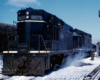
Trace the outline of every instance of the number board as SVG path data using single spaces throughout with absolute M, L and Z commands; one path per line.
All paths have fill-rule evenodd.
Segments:
M 25 16 L 18 16 L 18 20 L 20 21 L 21 20 L 25 20 Z
M 34 20 L 43 20 L 43 17 L 40 15 L 31 15 L 31 19 Z
M 43 20 L 43 17 L 40 15 L 31 15 L 29 19 L 34 20 Z M 18 16 L 18 20 L 21 21 L 22 20 L 26 20 L 26 16 L 24 15 L 22 16 Z

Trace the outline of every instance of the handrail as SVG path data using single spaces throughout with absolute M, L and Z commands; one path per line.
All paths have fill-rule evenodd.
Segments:
M 47 49 L 43 38 L 42 35 L 40 35 L 43 41 L 46 51 L 47 51 Z
M 28 39 L 27 40 L 28 40 L 28 49 L 30 51 L 30 38 L 31 36 L 37 36 L 38 37 L 38 40 L 39 40 L 38 43 L 39 43 L 39 45 L 38 45 L 38 49 L 40 51 L 40 40 L 42 40 L 42 44 L 43 44 L 44 48 L 43 50 L 46 50 L 47 51 L 47 48 L 44 40 L 42 35 L 28 35 Z M 8 52 L 9 52 L 9 36 L 7 36 L 8 37 Z M 17 38 L 17 46 L 19 45 L 18 38 L 15 34 L 16 38 Z M 17 47 L 17 51 L 18 51 L 18 47 Z M 41 38 L 41 39 L 40 39 Z
M 42 35 L 30 35 L 33 36 L 41 36 L 39 38 L 41 37 L 44 45 L 46 52 L 47 50 L 44 40 Z M 39 39 L 39 40 L 40 40 L 41 39 Z M 39 43 L 39 45 L 40 45 L 40 44 Z

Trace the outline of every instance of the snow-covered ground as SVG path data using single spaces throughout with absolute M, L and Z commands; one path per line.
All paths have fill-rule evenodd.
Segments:
M 66 58 L 66 63 L 64 63 L 64 64 L 60 66 L 61 67 L 53 71 L 48 73 L 44 76 L 40 77 L 39 75 L 38 77 L 32 76 L 26 76 L 28 77 L 24 76 L 13 76 L 11 77 L 5 76 L 1 74 L 0 75 L 0 79 L 4 78 L 4 80 L 83 80 L 84 77 L 88 74 L 96 67 L 100 64 L 100 57 L 95 57 L 93 62 L 91 59 L 91 58 L 82 59 L 84 58 L 81 56 L 77 56 L 76 54 L 75 58 L 71 58 L 71 57 Z M 1 63 L 0 67 L 0 71 L 2 67 L 2 60 L 0 60 L 0 65 Z

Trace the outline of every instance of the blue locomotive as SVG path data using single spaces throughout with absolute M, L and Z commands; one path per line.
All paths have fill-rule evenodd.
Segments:
M 77 29 L 72 29 L 74 28 L 67 24 L 65 22 L 54 15 L 47 12 L 43 10 L 30 8 L 26 8 L 26 9 L 19 10 L 17 13 L 18 17 L 17 26 L 17 35 L 8 36 L 8 50 L 4 50 L 3 53 L 3 66 L 2 73 L 6 75 L 42 75 L 44 74 L 46 70 L 54 69 L 55 67 L 56 66 L 61 65 L 66 57 L 70 55 L 73 55 L 81 50 L 82 52 L 82 50 L 86 52 L 87 52 L 88 55 L 91 47 L 91 35 L 82 31 Z M 83 49 L 81 48 L 86 47 Z
M 78 48 L 87 49 L 91 48 L 91 42 L 92 44 L 91 36 L 92 38 L 91 34 L 89 34 L 80 30 L 76 29 L 74 29 L 73 32 L 73 47 L 74 49 Z

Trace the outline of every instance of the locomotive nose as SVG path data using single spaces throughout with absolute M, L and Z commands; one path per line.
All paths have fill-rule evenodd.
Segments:
M 30 61 L 29 60 L 27 57 L 20 57 L 17 62 L 17 66 L 19 68 L 17 70 L 19 75 L 21 73 L 22 76 L 23 74 L 28 72 L 29 68 Z
M 21 57 L 18 59 L 17 66 L 20 68 L 24 68 L 25 66 L 26 61 L 27 63 L 27 57 Z

